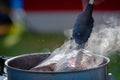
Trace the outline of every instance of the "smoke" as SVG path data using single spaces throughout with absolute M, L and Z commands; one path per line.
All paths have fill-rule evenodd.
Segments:
M 107 17 L 103 16 L 105 17 L 104 21 L 105 19 L 105 23 L 100 25 L 99 27 L 102 27 L 96 32 L 92 32 L 91 36 L 88 41 L 86 48 L 88 50 L 93 52 L 94 53 L 102 55 L 107 56 L 111 53 L 116 51 L 120 51 L 120 19 L 118 17 L 110 16 L 112 17 Z
M 94 55 L 95 54 L 106 56 L 107 56 L 111 53 L 115 51 L 120 51 L 120 20 L 119 18 L 114 16 L 108 17 L 104 16 L 104 20 L 105 20 L 103 24 L 102 24 L 97 27 L 101 27 L 96 31 L 92 32 L 92 33 L 88 41 L 88 43 L 86 43 L 86 47 L 84 48 L 87 50 L 80 49 L 76 49 L 78 45 L 75 41 L 70 39 L 72 36 L 72 30 L 69 30 L 65 31 L 65 35 L 69 38 L 68 39 L 60 48 L 55 49 L 52 53 L 50 57 L 49 57 L 44 61 L 35 67 L 30 70 L 43 71 L 65 71 L 80 70 L 84 70 L 92 68 L 98 67 L 103 63 L 104 59 L 104 58 Z M 95 26 L 94 27 L 95 29 Z
M 80 57 L 78 54 L 77 56 L 78 58 L 75 60 L 77 61 L 81 63 L 82 64 L 77 63 L 80 68 L 79 67 L 80 71 L 82 68 L 82 70 L 86 69 L 93 68 L 97 65 L 97 66 L 103 62 L 104 61 L 103 58 L 98 57 L 94 58 L 93 54 L 94 55 L 95 54 L 99 55 L 108 56 L 113 53 L 117 51 L 120 51 L 120 20 L 119 16 L 114 16 L 116 15 L 112 16 L 110 14 L 110 17 L 107 13 L 107 15 L 103 16 L 103 23 L 100 24 L 100 26 L 97 22 L 97 28 L 95 24 L 93 31 L 94 32 L 92 32 L 90 37 L 87 43 L 85 43 L 85 47 L 84 49 L 88 51 L 90 51 L 90 53 L 87 53 L 91 56 L 84 56 L 86 55 L 86 52 L 84 52 L 85 54 L 83 55 L 82 56 L 80 52 Z M 67 44 L 64 45 L 66 45 L 70 44 L 70 46 L 74 46 L 73 49 L 69 47 L 66 48 L 67 47 L 63 47 L 63 49 L 67 49 L 68 48 L 69 52 L 70 52 L 75 49 L 76 46 L 78 46 L 77 43 L 76 45 L 74 40 L 72 41 Z M 72 30 L 68 30 L 64 32 L 66 33 L 65 34 L 68 38 L 69 40 L 71 36 L 72 38 Z M 72 54 L 71 52 L 70 54 Z M 93 55 L 91 55 L 92 53 Z M 95 30 L 96 29 L 98 30 Z M 67 52 L 68 54 L 68 51 Z
M 92 52 L 96 54 L 107 56 L 112 53 L 116 51 L 120 51 L 120 18 L 117 16 L 109 16 L 109 17 L 105 15 L 104 17 L 103 15 L 104 19 L 104 20 L 102 24 L 98 25 L 97 26 L 98 27 L 100 28 L 97 28 L 98 30 L 93 30 L 93 32 L 92 32 L 90 37 L 87 43 L 86 44 L 85 49 Z M 71 30 L 67 30 L 64 32 L 68 39 L 70 39 L 72 36 L 72 30 L 70 29 Z M 96 28 L 96 26 L 95 27 L 94 25 L 94 29 Z

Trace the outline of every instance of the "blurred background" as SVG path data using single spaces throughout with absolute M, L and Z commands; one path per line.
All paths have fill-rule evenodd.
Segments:
M 72 28 L 76 19 L 78 15 L 83 9 L 83 5 L 84 5 L 81 0 L 0 0 L 0 55 L 7 56 L 13 56 L 30 53 L 37 53 L 49 51 L 53 51 L 56 48 L 61 46 L 67 38 L 65 37 L 64 32 L 65 30 L 70 29 Z M 105 16 L 115 16 L 120 17 L 120 4 L 119 6 L 120 0 L 104 0 L 101 4 L 97 5 L 95 5 L 94 10 L 94 14 L 93 14 L 95 21 L 95 30 L 99 29 L 100 28 L 96 26 L 104 23 Z M 120 53 L 116 51 L 115 53 L 109 56 L 111 60 L 110 64 L 109 65 L 109 72 L 113 73 L 114 77 L 115 75 L 116 80 L 120 80 L 120 55 L 117 53 Z

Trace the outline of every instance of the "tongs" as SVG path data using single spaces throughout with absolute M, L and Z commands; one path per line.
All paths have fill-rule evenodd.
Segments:
M 79 15 L 73 28 L 72 40 L 73 38 L 78 45 L 79 45 L 78 48 L 84 48 L 85 44 L 88 40 L 92 31 L 92 29 L 94 25 L 94 20 L 92 16 L 93 8 L 94 0 L 89 0 L 89 4 L 88 2 L 87 6 L 83 12 Z

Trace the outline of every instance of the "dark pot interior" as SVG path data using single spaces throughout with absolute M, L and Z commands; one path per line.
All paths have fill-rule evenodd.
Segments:
M 47 58 L 50 54 L 37 54 L 33 55 L 27 55 L 23 56 L 25 55 L 21 56 L 17 56 L 19 57 L 12 58 L 9 60 L 8 61 L 7 65 L 11 67 L 25 70 L 28 70 L 39 64 L 40 62 Z
M 34 67 L 40 63 L 42 61 L 48 57 L 49 57 L 50 54 L 27 54 L 29 55 L 25 55 L 14 57 L 6 61 L 6 66 L 13 68 L 25 70 L 28 70 Z M 107 65 L 109 63 L 109 59 L 103 56 L 99 56 L 102 57 L 104 59 L 103 63 L 99 66 L 102 66 Z M 98 56 L 100 55 L 96 55 Z

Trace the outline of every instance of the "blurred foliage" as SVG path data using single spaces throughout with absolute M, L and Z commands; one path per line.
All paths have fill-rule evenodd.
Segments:
M 64 42 L 66 40 L 66 36 L 65 38 L 64 34 L 54 33 L 48 33 L 40 34 L 29 32 L 24 32 L 20 41 L 20 42 L 12 47 L 9 48 L 4 46 L 4 38 L 5 36 L 0 37 L 0 55 L 9 56 L 13 56 L 20 55 L 28 53 L 38 53 L 43 52 L 52 51 L 56 48 L 61 46 Z M 109 56 L 110 60 L 110 62 L 108 66 L 109 72 L 111 72 L 115 78 L 115 80 L 120 80 L 120 52 L 117 52 L 113 53 L 113 54 Z
M 108 66 L 109 72 L 110 72 L 114 75 L 115 79 L 116 80 L 120 80 L 120 52 L 114 52 L 116 53 L 111 53 L 113 54 L 109 56 L 110 60 L 109 67 Z
M 29 32 L 24 32 L 21 38 L 20 42 L 11 47 L 6 47 L 5 43 L 4 45 L 4 40 L 5 36 L 1 37 L 0 38 L 0 55 L 10 56 L 14 56 L 28 53 L 37 53 L 51 51 L 58 47 L 62 45 L 66 38 L 63 34 L 57 33 L 53 33 L 49 34 L 49 33 L 40 34 Z

